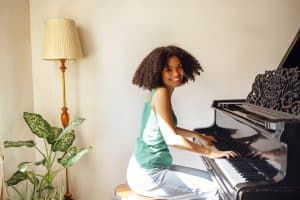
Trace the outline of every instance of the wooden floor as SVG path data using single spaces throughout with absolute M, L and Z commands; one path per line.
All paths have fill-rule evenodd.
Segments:
M 136 194 L 132 191 L 130 189 L 128 185 L 126 184 L 119 184 L 115 189 L 114 194 L 117 199 L 122 200 L 155 200 L 155 198 L 152 198 L 143 196 Z

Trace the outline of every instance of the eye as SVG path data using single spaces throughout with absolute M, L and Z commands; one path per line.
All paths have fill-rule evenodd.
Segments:
M 167 66 L 167 67 L 164 68 L 164 71 L 169 72 L 171 71 L 171 68 Z

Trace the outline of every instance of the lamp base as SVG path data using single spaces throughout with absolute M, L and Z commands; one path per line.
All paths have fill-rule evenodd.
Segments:
M 72 195 L 68 193 L 67 192 L 64 196 L 64 200 L 73 200 L 72 197 Z

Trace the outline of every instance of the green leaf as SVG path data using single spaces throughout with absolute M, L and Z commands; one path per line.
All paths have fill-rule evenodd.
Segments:
M 33 164 L 38 165 L 36 166 L 43 164 L 41 165 L 45 165 L 46 161 L 46 159 L 42 159 L 42 160 L 36 162 Z
M 77 151 L 76 147 L 71 147 L 68 151 L 64 153 L 64 154 L 60 159 L 59 157 L 58 161 L 61 165 L 65 167 L 70 159 L 74 156 L 76 155 Z
M 61 133 L 63 130 L 62 128 L 52 127 L 52 130 L 47 137 L 47 140 L 49 144 L 54 144 L 54 143 L 57 138 Z
M 26 174 L 22 172 L 18 171 L 14 173 L 7 181 L 7 185 L 10 186 L 18 184 L 20 182 L 25 180 L 26 178 Z
M 50 125 L 47 121 L 43 119 L 41 115 L 33 113 L 24 112 L 23 117 L 32 132 L 33 133 L 39 137 L 42 138 L 46 138 L 50 133 L 51 135 L 52 129 Z
M 26 172 L 29 167 L 32 163 L 33 162 L 23 162 L 19 164 L 18 167 L 19 171 L 22 172 Z
M 81 158 L 82 156 L 91 151 L 92 147 L 90 146 L 86 148 L 83 148 L 77 153 L 74 153 L 74 149 L 71 155 L 70 153 L 70 155 L 65 157 L 65 154 L 60 160 L 59 158 L 59 163 L 60 163 L 66 168 L 70 167 L 77 163 Z M 75 147 L 75 152 L 76 152 L 76 148 Z M 73 146 L 72 148 L 74 148 Z
M 83 123 L 83 121 L 86 119 L 82 118 L 78 118 L 74 120 L 73 120 L 62 132 L 58 137 L 56 140 L 60 140 L 65 134 L 67 134 L 73 130 L 78 126 Z
M 4 144 L 5 148 L 14 147 L 19 147 L 23 146 L 32 147 L 36 145 L 36 144 L 33 140 L 29 140 L 27 141 L 5 141 Z
M 72 144 L 75 139 L 75 134 L 73 129 L 71 132 L 64 135 L 60 140 L 56 141 L 54 145 L 53 144 L 53 149 L 51 149 L 55 152 L 57 151 L 66 152 Z
M 25 172 L 26 176 L 32 184 L 37 185 L 39 184 L 39 180 L 35 175 L 33 171 L 27 171 Z
M 91 151 L 92 149 L 92 147 L 90 146 L 86 148 L 83 148 L 74 156 L 69 160 L 67 167 L 68 167 L 72 166 L 80 160 L 82 156 Z

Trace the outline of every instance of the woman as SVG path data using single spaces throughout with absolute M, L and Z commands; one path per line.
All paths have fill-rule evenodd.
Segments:
M 155 197 L 161 199 L 217 199 L 217 187 L 211 180 L 207 172 L 181 166 L 172 165 L 172 157 L 167 146 L 172 146 L 176 148 L 193 152 L 211 158 L 234 157 L 238 155 L 232 151 L 219 151 L 209 147 L 216 140 L 212 137 L 182 128 L 176 126 L 177 120 L 172 108 L 171 97 L 176 87 L 179 87 L 190 80 L 194 81 L 196 75 L 200 75 L 200 71 L 203 71 L 198 61 L 194 57 L 184 50 L 175 46 L 167 46 L 154 49 L 148 56 L 147 55 L 137 69 L 133 78 L 133 83 L 141 87 L 150 91 L 145 103 L 138 137 L 137 137 L 135 150 L 130 160 L 127 172 L 127 180 L 130 187 L 133 191 L 144 196 Z M 186 138 L 193 137 L 198 139 L 202 144 L 195 144 Z

